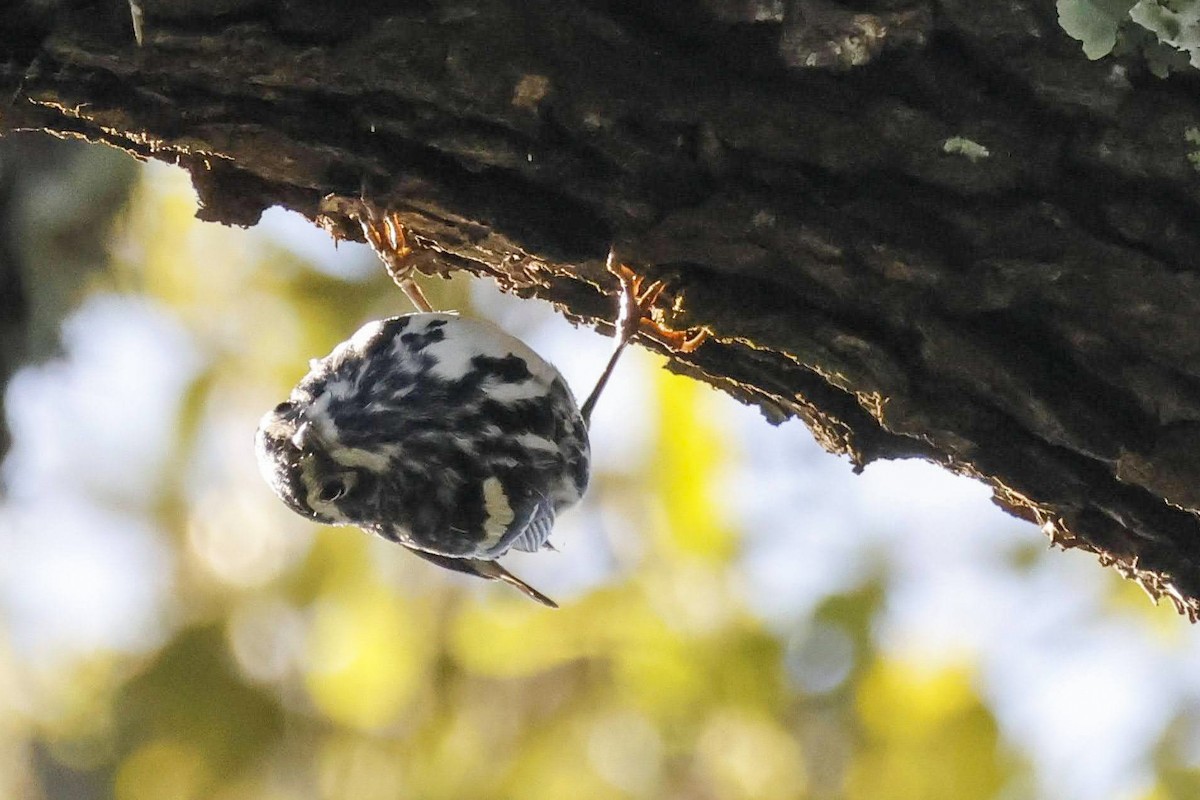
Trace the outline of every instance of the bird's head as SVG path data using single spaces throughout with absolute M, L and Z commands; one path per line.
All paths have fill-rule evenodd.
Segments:
M 375 505 L 369 471 L 363 463 L 345 463 L 356 460 L 353 454 L 349 459 L 339 443 L 336 429 L 325 416 L 314 412 L 314 405 L 290 400 L 278 405 L 261 419 L 256 436 L 256 453 L 260 470 L 265 480 L 290 509 L 305 517 L 323 523 L 369 525 Z M 363 460 L 361 451 L 350 451 L 358 453 L 357 461 Z

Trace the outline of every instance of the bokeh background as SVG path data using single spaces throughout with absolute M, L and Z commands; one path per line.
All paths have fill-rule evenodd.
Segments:
M 333 243 L 303 218 L 275 209 L 250 231 L 196 222 L 194 196 L 183 172 L 92 146 L 23 137 L 0 142 L 0 189 L 16 211 L 0 245 L 24 258 L 30 318 L 0 320 L 6 360 L 22 362 L 6 387 L 5 411 L 13 440 L 0 476 L 0 798 L 284 800 L 402 798 L 993 798 L 997 800 L 1200 797 L 1200 641 L 1196 629 L 1081 553 L 1050 551 L 1042 533 L 994 509 L 983 486 L 920 462 L 875 463 L 856 477 L 846 461 L 822 452 L 798 422 L 772 427 L 753 409 L 663 369 L 662 359 L 633 347 L 600 402 L 592 435 L 596 469 L 588 498 L 558 521 L 555 553 L 516 554 L 505 563 L 563 606 L 550 612 L 508 588 L 445 572 L 353 529 L 319 528 L 288 512 L 258 477 L 251 442 L 257 421 L 319 357 L 367 320 L 410 310 L 366 247 Z M 586 395 L 607 357 L 612 340 L 569 325 L 546 304 L 509 298 L 484 281 L 427 281 L 434 305 L 492 319 L 558 364 L 579 396 Z

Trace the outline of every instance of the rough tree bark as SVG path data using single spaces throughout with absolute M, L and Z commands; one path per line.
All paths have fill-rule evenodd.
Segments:
M 858 0 L 855 8 L 822 0 L 699 0 L 649 3 L 593 0 L 436 0 L 337 4 L 326 0 L 146 0 L 142 46 L 136 44 L 127 2 L 40 4 L 41 14 L 13 13 L 0 27 L 1 130 L 38 129 L 114 145 L 136 155 L 178 163 L 192 173 L 205 219 L 250 226 L 275 203 L 315 218 L 324 194 L 359 195 L 396 209 L 429 252 L 428 271 L 468 269 L 520 294 L 550 298 L 572 319 L 605 326 L 612 281 L 602 268 L 609 247 L 645 273 L 675 275 L 671 314 L 677 326 L 708 327 L 710 342 L 672 366 L 762 407 L 769 418 L 801 417 L 825 447 L 862 463 L 918 455 L 990 483 L 1000 506 L 1042 525 L 1056 544 L 1086 548 L 1194 618 L 1200 613 L 1200 287 L 1192 262 L 1199 245 L 1200 94 L 1194 77 L 1153 78 L 1135 61 L 1089 62 L 1057 26 L 1051 0 Z M 346 219 L 324 219 L 338 235 L 357 235 Z

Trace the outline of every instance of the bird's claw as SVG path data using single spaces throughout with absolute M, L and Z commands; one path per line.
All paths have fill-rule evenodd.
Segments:
M 320 209 L 322 213 L 337 213 L 355 220 L 360 226 L 367 242 L 383 263 L 387 272 L 394 282 L 420 311 L 429 312 L 434 309 L 413 277 L 415 270 L 413 258 L 417 250 L 410 242 L 406 229 L 396 211 L 382 211 L 373 203 L 365 199 L 331 195 L 323 199 Z
M 644 279 L 615 257 L 611 249 L 605 267 L 620 280 L 619 304 L 615 347 L 604 370 L 580 410 L 586 425 L 590 424 L 591 414 L 600 395 L 607 383 L 623 350 L 639 331 L 676 353 L 692 353 L 708 338 L 708 331 L 702 328 L 691 331 L 676 331 L 663 322 L 662 311 L 654 306 L 667 285 L 667 281 L 656 279 L 643 287 Z
M 659 279 L 646 283 L 646 279 L 615 258 L 615 254 L 610 251 L 606 265 L 607 269 L 619 279 L 621 285 L 618 321 L 618 335 L 627 341 L 640 331 L 677 353 L 691 353 L 698 349 L 708 337 L 709 333 L 705 327 L 680 331 L 672 328 L 664 321 L 662 311 L 654 306 L 668 285 L 666 280 Z

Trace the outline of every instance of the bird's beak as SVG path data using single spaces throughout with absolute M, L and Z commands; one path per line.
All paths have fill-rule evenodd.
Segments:
M 316 432 L 311 422 L 305 420 L 297 429 L 289 441 L 299 450 L 304 451 L 306 444 L 316 436 Z

